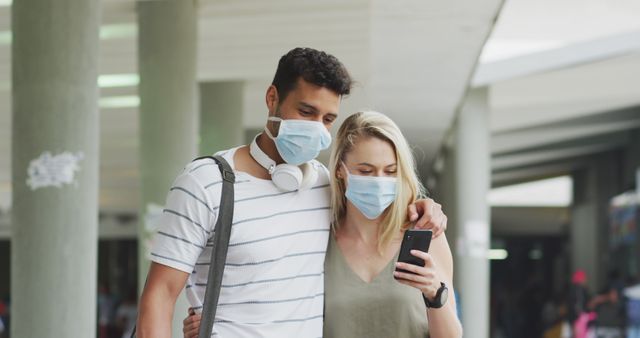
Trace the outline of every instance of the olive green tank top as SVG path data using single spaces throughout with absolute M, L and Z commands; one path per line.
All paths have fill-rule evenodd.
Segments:
M 411 338 L 428 336 L 428 323 L 426 315 L 426 307 L 419 290 L 399 283 L 393 277 L 396 259 L 389 262 L 382 272 L 369 283 L 365 282 L 349 267 L 336 242 L 331 234 L 325 261 L 325 291 L 324 338 L 352 338 L 365 337 L 369 338 L 384 337 Z

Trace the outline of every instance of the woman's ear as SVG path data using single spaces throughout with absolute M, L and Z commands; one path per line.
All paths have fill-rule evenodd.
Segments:
M 346 175 L 345 170 L 345 165 L 341 162 L 336 169 L 336 179 L 343 180 Z
M 275 116 L 275 113 L 277 109 L 279 102 L 279 97 L 277 89 L 274 85 L 270 85 L 266 93 L 265 101 L 269 112 L 269 116 Z

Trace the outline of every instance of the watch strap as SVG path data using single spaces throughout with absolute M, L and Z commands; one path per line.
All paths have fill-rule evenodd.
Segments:
M 442 295 L 444 291 L 447 287 L 445 283 L 441 281 L 441 285 L 436 294 L 434 298 L 434 300 L 430 300 L 423 294 L 422 294 L 426 307 L 435 309 L 443 307 L 445 302 L 442 301 Z

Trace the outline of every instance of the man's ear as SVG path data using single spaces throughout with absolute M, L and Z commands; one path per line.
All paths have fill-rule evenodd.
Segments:
M 269 113 L 269 116 L 275 116 L 275 113 L 277 109 L 279 102 L 279 95 L 277 89 L 274 85 L 270 85 L 267 90 L 265 98 Z

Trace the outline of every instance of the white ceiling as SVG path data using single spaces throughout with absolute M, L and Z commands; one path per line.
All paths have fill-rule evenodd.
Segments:
M 197 77 L 201 81 L 238 79 L 246 81 L 244 123 L 246 128 L 259 128 L 265 120 L 264 92 L 272 77 L 279 57 L 294 46 L 309 46 L 330 52 L 343 61 L 358 83 L 351 96 L 342 105 L 342 118 L 349 113 L 366 108 L 376 109 L 387 113 L 403 128 L 425 162 L 429 162 L 435 154 L 463 96 L 483 45 L 490 31 L 501 4 L 500 0 L 430 2 L 418 0 L 402 0 L 391 2 L 379 0 L 321 1 L 301 0 L 245 1 L 201 0 L 199 4 L 199 24 Z M 106 212 L 136 212 L 138 200 L 138 128 L 137 107 L 101 109 L 100 208 Z M 100 74 L 136 74 L 136 18 L 134 1 L 104 0 L 100 67 Z M 10 38 L 10 7 L 0 7 L 0 208 L 7 209 L 10 202 L 10 138 L 11 130 L 10 75 L 11 69 L 10 42 L 1 42 Z M 136 86 L 101 89 L 101 97 L 136 96 Z
M 481 62 L 488 62 L 557 48 L 568 45 L 640 30 L 640 2 L 634 0 L 507 0 L 504 5 L 491 37 L 487 43 L 481 57 Z
M 366 108 L 383 111 L 399 123 L 416 148 L 417 157 L 427 164 L 434 157 L 474 74 L 487 74 L 490 101 L 494 184 L 512 183 L 567 173 L 586 164 L 584 156 L 621 147 L 628 141 L 628 131 L 640 129 L 640 68 L 640 0 L 506 0 L 495 25 L 494 20 L 501 5 L 499 0 L 429 2 L 420 0 L 408 1 L 357 0 L 341 1 L 282 0 L 260 1 L 201 0 L 199 4 L 199 43 L 197 76 L 200 81 L 245 80 L 244 124 L 247 129 L 260 128 L 266 118 L 263 97 L 280 56 L 295 46 L 308 46 L 328 51 L 343 61 L 358 83 L 351 96 L 343 102 L 341 119 L 349 113 Z M 100 208 L 103 212 L 136 213 L 138 200 L 138 107 L 101 109 L 101 136 Z M 136 74 L 136 4 L 131 0 L 103 0 L 103 20 L 100 67 L 101 74 Z M 10 134 L 11 130 L 10 75 L 10 7 L 0 7 L 0 209 L 7 209 L 10 202 Z M 497 232 L 538 230 L 544 233 L 557 233 L 568 220 L 566 208 L 496 208 L 494 222 Z M 102 98 L 137 96 L 135 85 L 101 89 Z M 529 225 L 522 223 L 523 219 L 533 220 Z
M 494 184 L 514 183 L 556 174 L 566 174 L 585 165 L 584 157 L 628 146 L 630 132 L 640 129 L 640 2 L 633 0 L 573 0 L 551 1 L 508 0 L 505 4 L 491 36 L 484 48 L 480 63 L 474 77 L 474 85 L 488 85 L 493 157 L 492 162 Z
M 472 87 L 488 86 L 490 115 L 493 187 L 499 187 L 569 174 L 594 162 L 589 157 L 601 153 L 628 148 L 633 137 L 640 132 L 640 2 L 632 0 L 506 0 L 489 39 L 485 45 L 471 84 Z M 498 234 L 558 234 L 566 231 L 569 214 L 568 208 L 494 207 L 492 211 L 492 231 Z M 443 158 L 439 156 L 433 167 L 442 170 Z M 447 143 L 442 149 L 454 145 Z M 556 193 L 550 189 L 545 194 Z
M 243 1 L 202 0 L 199 4 L 199 43 L 197 76 L 200 81 L 245 80 L 244 125 L 247 129 L 261 128 L 265 117 L 263 94 L 273 75 L 278 58 L 294 46 L 309 46 L 328 51 L 343 61 L 358 83 L 352 95 L 343 102 L 341 118 L 360 109 L 375 109 L 387 113 L 400 125 L 415 147 L 418 158 L 425 164 L 432 161 L 463 97 L 474 71 L 497 75 L 489 78 L 494 181 L 522 181 L 545 172 L 565 172 L 581 164 L 577 160 L 554 165 L 554 158 L 566 158 L 567 154 L 587 154 L 621 146 L 626 140 L 624 136 L 610 137 L 638 127 L 640 123 L 635 107 L 640 106 L 640 51 L 634 49 L 640 35 L 640 3 L 636 0 L 506 0 L 494 28 L 493 23 L 501 5 L 500 0 L 431 2 L 406 0 L 390 2 L 381 0 L 313 1 L 276 0 L 267 2 L 257 0 Z M 104 212 L 136 212 L 138 200 L 138 124 L 137 107 L 101 109 L 101 141 L 100 205 Z M 101 74 L 135 74 L 137 67 L 135 2 L 126 0 L 104 0 L 100 68 Z M 10 7 L 0 7 L 0 209 L 7 209 L 10 202 L 11 65 L 10 50 Z M 101 89 L 102 98 L 137 97 L 136 85 Z

